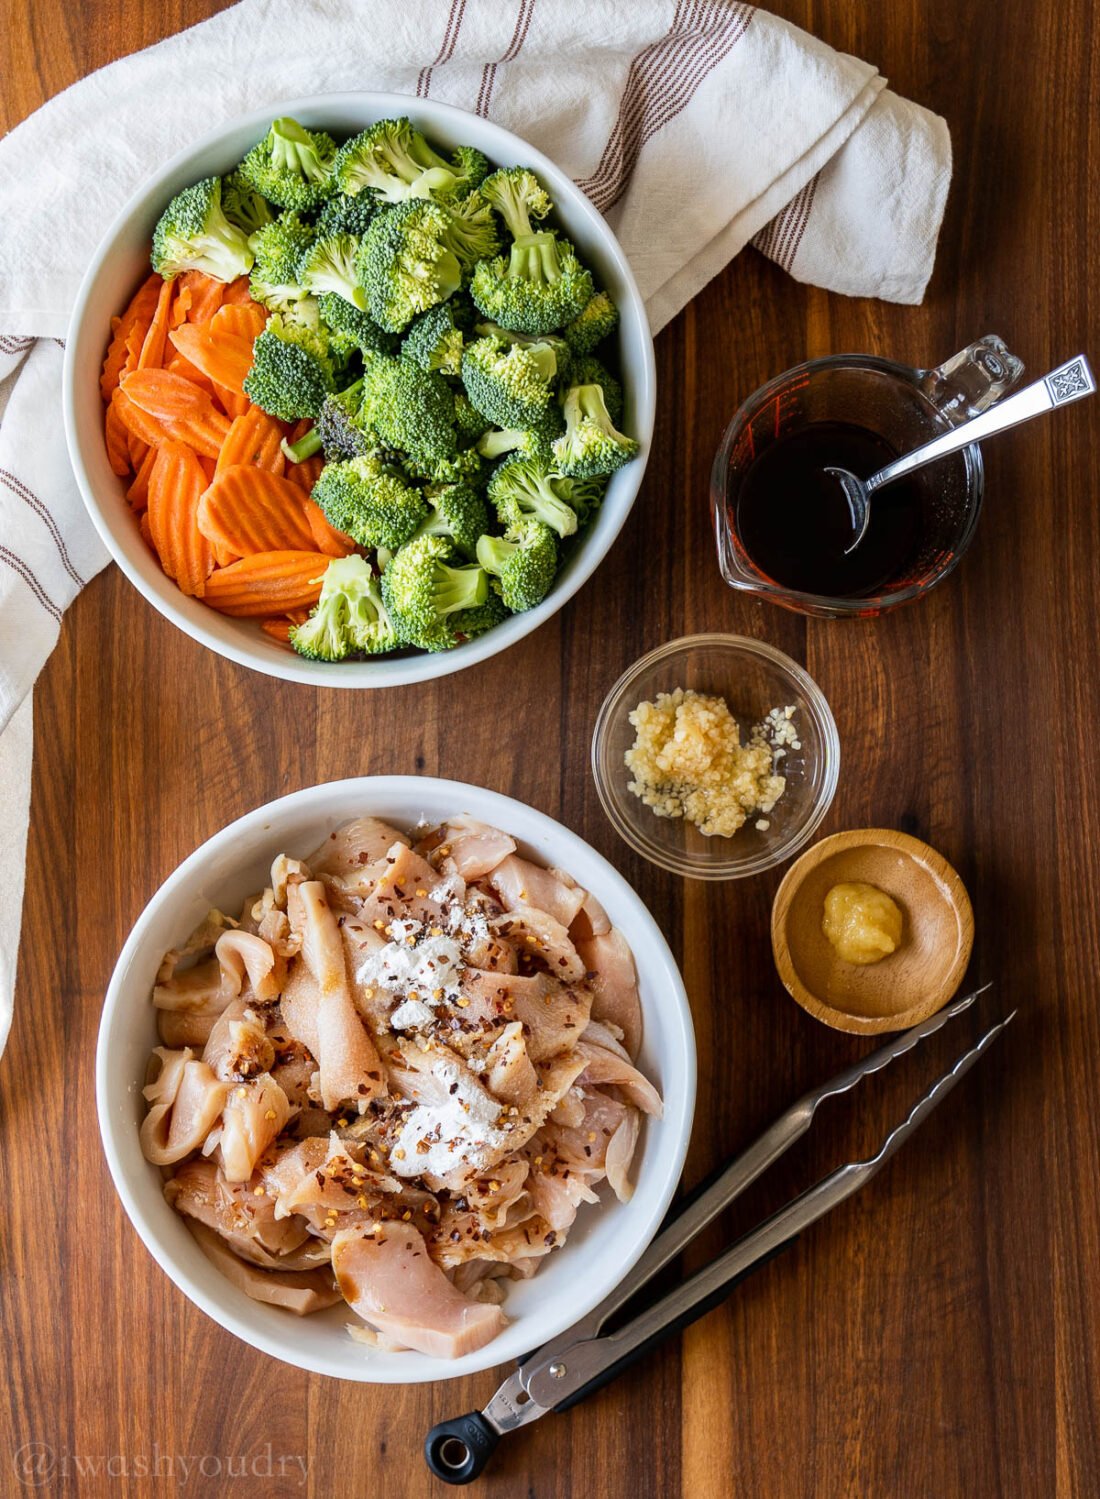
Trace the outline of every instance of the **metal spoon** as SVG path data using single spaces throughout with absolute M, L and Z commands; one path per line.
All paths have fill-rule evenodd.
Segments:
M 850 509 L 854 538 L 845 551 L 845 556 L 855 550 L 866 534 L 870 519 L 870 501 L 872 493 L 895 480 L 945 456 L 1052 409 L 1095 393 L 1096 383 L 1086 358 L 1081 354 L 1013 395 L 998 402 L 985 412 L 921 446 L 884 467 L 864 481 L 842 467 L 826 467 L 825 472 L 835 477 L 842 486 Z

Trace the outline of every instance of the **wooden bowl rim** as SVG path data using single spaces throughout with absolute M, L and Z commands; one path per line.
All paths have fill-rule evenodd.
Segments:
M 935 848 L 913 836 L 894 829 L 866 828 L 843 831 L 826 837 L 806 850 L 788 869 L 774 897 L 771 918 L 772 953 L 783 987 L 805 1011 L 832 1028 L 853 1034 L 874 1034 L 905 1030 L 936 1013 L 956 994 L 970 960 L 974 936 L 973 908 L 964 883 L 955 868 Z M 860 1016 L 837 1008 L 809 990 L 798 975 L 787 940 L 787 922 L 795 896 L 808 874 L 825 860 L 844 850 L 872 846 L 894 848 L 930 870 L 939 882 L 958 924 L 959 942 L 954 959 L 942 982 L 917 1004 L 896 1015 Z

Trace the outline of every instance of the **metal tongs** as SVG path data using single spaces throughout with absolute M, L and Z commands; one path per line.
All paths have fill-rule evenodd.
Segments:
M 464 1485 L 481 1474 L 502 1435 L 527 1425 L 552 1411 L 564 1411 L 603 1387 L 651 1349 L 720 1303 L 740 1281 L 786 1247 L 805 1229 L 866 1184 L 930 1114 L 1015 1016 L 1015 1010 L 994 1024 L 935 1081 L 869 1158 L 843 1165 L 807 1189 L 674 1290 L 609 1334 L 600 1335 L 608 1320 L 809 1129 L 819 1105 L 888 1065 L 971 1006 L 989 984 L 956 1000 L 928 1020 L 903 1033 L 793 1104 L 755 1143 L 689 1196 L 614 1291 L 582 1320 L 523 1359 L 482 1410 L 437 1424 L 426 1437 L 425 1458 L 433 1474 L 449 1484 Z

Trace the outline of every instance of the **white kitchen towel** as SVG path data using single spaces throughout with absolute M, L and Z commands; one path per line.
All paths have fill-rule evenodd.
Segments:
M 30 713 L 5 731 L 56 641 L 64 607 L 108 559 L 86 518 L 58 436 L 62 341 L 84 266 L 120 207 L 151 171 L 202 134 L 243 112 L 305 95 L 358 89 L 396 92 L 443 101 L 492 118 L 540 147 L 574 177 L 616 229 L 634 269 L 656 332 L 750 240 L 794 277 L 842 293 L 918 303 L 928 282 L 950 176 L 950 140 L 944 120 L 888 92 L 875 67 L 838 52 L 766 12 L 726 0 L 388 0 L 242 0 L 215 18 L 99 71 L 66 90 L 0 141 L 0 361 L 0 408 L 7 397 L 0 433 L 0 786 L 5 833 L 18 836 L 20 854 L 0 859 L 0 1038 L 10 1017 L 23 862 Z

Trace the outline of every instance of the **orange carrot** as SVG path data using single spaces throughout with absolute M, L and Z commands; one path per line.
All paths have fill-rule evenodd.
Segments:
M 160 276 L 154 273 L 142 284 L 121 316 L 112 322 L 112 339 L 105 358 L 101 378 L 101 395 L 107 402 L 118 383 L 119 376 L 129 357 L 129 345 L 136 331 L 140 329 L 139 350 L 155 311 L 162 283 Z
M 214 390 L 216 398 L 222 408 L 231 420 L 244 413 L 251 403 L 247 395 L 242 392 L 238 393 L 233 390 L 214 382 Z
M 188 312 L 188 320 L 195 323 L 204 323 L 209 321 L 220 306 L 225 292 L 225 284 L 198 271 L 187 271 L 180 279 L 192 295 Z
M 207 580 L 205 601 L 220 612 L 237 617 L 267 618 L 278 613 L 315 604 L 320 594 L 324 572 L 329 560 L 317 552 L 289 551 L 285 550 L 254 554 L 213 572 Z
M 164 282 L 161 286 L 155 311 L 143 344 L 137 365 L 138 369 L 149 367 L 158 368 L 162 366 L 164 361 L 170 304 L 174 293 L 174 284 L 171 278 Z
M 148 481 L 148 511 L 150 534 L 164 570 L 186 595 L 201 597 L 213 567 L 213 556 L 206 538 L 199 532 L 196 522 L 199 501 L 207 483 L 199 457 L 182 442 L 170 441 L 161 445 Z
M 122 377 L 121 386 L 130 401 L 158 421 L 172 438 L 187 443 L 199 454 L 216 459 L 229 429 L 229 419 L 216 408 L 207 392 L 181 375 L 163 370 L 143 369 Z
M 168 438 L 169 434 L 165 428 L 159 421 L 142 410 L 133 403 L 120 387 L 113 393 L 111 405 L 116 408 L 118 417 L 127 430 L 140 440 L 151 446 L 155 446 Z
M 149 444 L 138 437 L 127 428 L 127 450 L 131 469 L 136 473 L 139 469 L 149 449 Z
M 135 512 L 144 512 L 148 504 L 149 480 L 158 452 L 158 448 L 149 446 L 133 481 L 127 492 L 127 499 Z
M 152 536 L 149 524 L 148 511 L 143 509 L 139 517 L 139 532 L 141 537 L 152 553 L 156 556 L 156 549 L 153 543 Z
M 267 319 L 267 312 L 263 307 L 253 301 L 245 305 L 223 305 L 213 317 L 209 325 L 211 335 L 220 338 L 224 335 L 247 339 L 250 344 L 264 329 Z
M 211 542 L 231 550 L 241 557 L 258 553 L 281 551 L 305 551 L 315 548 L 314 538 L 303 509 L 305 493 L 285 479 L 251 464 L 241 464 L 222 469 L 201 498 L 197 524 Z
M 172 331 L 170 337 L 172 344 L 187 360 L 211 380 L 239 395 L 243 393 L 243 383 L 252 365 L 252 338 L 230 333 L 213 333 L 214 321 L 209 326 L 190 323 Z
M 108 459 L 113 472 L 122 478 L 132 473 L 128 440 L 130 433 L 120 417 L 117 400 L 112 399 L 105 411 L 105 442 Z
M 285 467 L 285 460 L 281 447 L 283 429 L 281 424 L 257 406 L 250 405 L 246 412 L 234 419 L 218 458 L 218 471 L 239 464 L 250 463 L 282 477 Z
M 354 551 L 357 544 L 353 538 L 330 525 L 320 507 L 308 497 L 304 502 L 304 512 L 315 544 L 319 551 L 330 557 L 344 557 Z
M 211 396 L 215 395 L 215 388 L 212 382 L 199 370 L 180 354 L 176 353 L 164 366 L 169 373 L 180 374 L 199 386 Z
M 179 327 L 186 319 L 193 300 L 193 293 L 189 286 L 182 284 L 182 278 L 176 278 L 176 290 L 169 314 L 169 328 Z
M 284 644 L 289 644 L 289 633 L 291 626 L 291 620 L 285 616 L 262 620 L 260 627 L 270 637 Z
M 248 276 L 242 276 L 228 284 L 225 288 L 222 305 L 248 305 L 252 301 Z
M 325 463 L 325 459 L 320 452 L 296 464 L 288 464 L 286 470 L 286 477 L 301 487 L 307 495 L 311 493 Z

